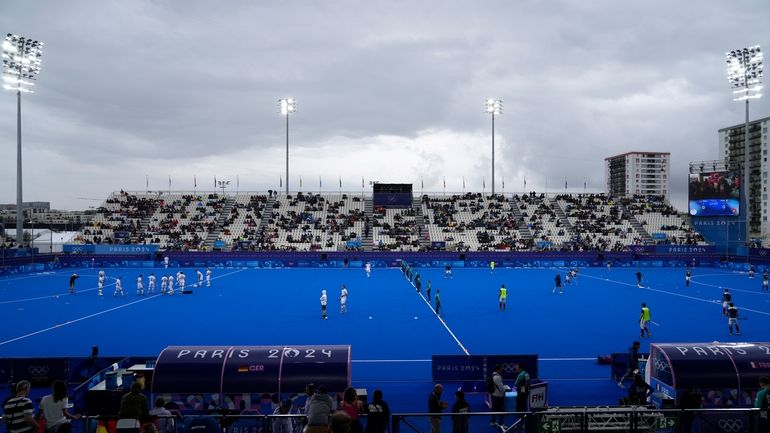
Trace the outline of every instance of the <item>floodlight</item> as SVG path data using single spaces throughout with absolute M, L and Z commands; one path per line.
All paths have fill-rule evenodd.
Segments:
M 32 82 L 20 79 L 34 80 L 41 69 L 42 49 L 43 44 L 37 41 L 11 34 L 8 34 L 2 43 L 3 72 L 4 88 L 8 90 L 16 90 L 27 93 L 31 93 Z M 9 81 L 15 77 L 16 81 Z
M 726 52 L 727 74 L 728 81 L 733 89 L 734 101 L 745 101 L 745 118 L 744 151 L 741 212 L 745 217 L 745 240 L 747 244 L 750 237 L 750 217 L 749 213 L 750 205 L 749 189 L 750 175 L 749 114 L 749 100 L 758 99 L 762 96 L 760 92 L 762 88 L 760 84 L 763 73 L 763 55 L 759 45 L 748 47 Z
M 288 196 L 289 190 L 289 114 L 296 112 L 296 100 L 292 98 L 284 98 L 278 100 L 279 105 L 280 113 L 286 117 L 286 193 Z
M 279 99 L 279 103 L 280 111 L 282 115 L 287 115 L 296 111 L 296 101 L 290 97 L 286 99 Z
M 726 53 L 727 72 L 728 80 L 736 95 L 734 100 L 739 101 L 753 99 L 759 99 L 762 95 L 759 91 L 763 88 L 759 86 L 763 73 L 763 55 L 760 48 L 757 44 L 756 46 L 735 50 Z
M 495 193 L 495 183 L 496 185 L 495 176 L 495 144 L 494 140 L 495 136 L 495 130 L 494 128 L 495 124 L 494 120 L 496 115 L 502 114 L 503 105 L 502 100 L 490 98 L 485 101 L 485 111 L 492 115 L 492 182 L 492 186 L 491 190 L 493 197 Z
M 8 33 L 0 45 L 3 64 L 2 78 L 3 84 L 3 89 L 16 91 L 17 99 L 17 178 L 16 241 L 17 245 L 23 245 L 23 206 L 22 183 L 22 143 L 21 120 L 21 93 L 32 93 L 33 81 L 40 72 L 41 68 L 42 52 L 43 43 L 14 34 Z

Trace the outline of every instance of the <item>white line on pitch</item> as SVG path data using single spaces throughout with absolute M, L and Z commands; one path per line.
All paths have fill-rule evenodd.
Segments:
M 355 359 L 350 362 L 357 363 L 407 363 L 428 362 L 432 362 L 432 359 L 381 359 L 355 360 Z
M 420 291 L 419 295 L 425 303 L 442 324 L 456 342 L 461 349 L 466 355 L 471 355 L 468 351 L 454 334 L 440 315 L 436 314 L 436 312 L 433 308 L 428 300 L 423 296 Z M 416 289 L 415 284 L 409 281 L 410 285 Z
M 46 299 L 56 298 L 60 296 L 68 296 L 72 295 L 68 292 L 62 292 L 57 294 L 41 296 L 37 297 L 3 301 L 0 301 L 0 305 L 7 304 L 25 302 Z M 212 277 L 212 280 L 246 270 L 246 268 L 243 268 L 236 271 Z M 91 292 L 97 290 L 99 287 L 93 287 L 88 289 L 76 290 L 76 294 L 81 293 Z M 105 285 L 104 288 L 111 287 L 115 285 L 114 281 L 113 283 Z M 115 280 L 117 279 L 115 277 L 106 276 L 105 278 Z M 197 282 L 193 284 L 197 284 Z
M 158 297 L 164 295 L 160 293 L 159 294 L 153 295 L 125 304 L 79 318 L 67 321 L 62 324 L 58 324 L 41 330 L 29 333 L 24 335 L 0 342 L 0 346 L 4 345 L 42 333 L 75 323 L 107 313 Z M 241 269 L 229 273 L 223 274 L 213 278 L 219 278 L 236 273 L 241 272 L 246 269 Z
M 432 359 L 367 359 L 355 360 L 355 359 L 350 362 L 357 363 L 409 363 L 428 362 L 432 362 Z M 538 358 L 539 361 L 555 362 L 570 361 L 596 361 L 596 357 L 587 357 L 585 358 Z
M 23 339 L 68 325 L 101 315 L 142 302 L 149 300 L 163 295 L 159 294 L 144 298 L 106 310 L 88 315 L 83 317 L 52 326 L 41 330 L 30 333 L 8 340 L 0 342 L 0 346 L 14 342 Z
M 659 289 L 655 289 L 649 286 L 645 286 L 640 288 L 641 289 L 653 291 L 694 300 L 711 304 L 715 303 L 711 300 L 705 299 L 663 290 Z M 637 285 L 632 284 L 614 280 L 604 279 L 597 277 L 589 275 L 583 275 L 589 278 L 593 278 L 598 280 L 602 280 L 629 286 L 638 287 Z M 770 313 L 739 306 L 741 310 L 748 311 L 769 316 L 770 316 Z
M 767 294 L 766 292 L 759 292 L 755 291 L 736 288 L 724 285 L 717 285 L 692 281 L 695 284 L 697 284 L 705 286 L 714 287 L 722 289 L 723 288 L 727 288 L 733 291 L 751 294 L 756 294 L 764 296 L 768 295 Z

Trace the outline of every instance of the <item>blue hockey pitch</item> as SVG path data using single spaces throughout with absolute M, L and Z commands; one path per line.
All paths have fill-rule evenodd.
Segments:
M 647 303 L 653 315 L 652 338 L 642 340 L 643 353 L 654 342 L 770 341 L 770 295 L 762 290 L 761 273 L 753 279 L 734 269 L 694 268 L 691 287 L 685 287 L 684 268 L 643 268 L 643 288 L 636 287 L 636 268 L 581 268 L 577 284 L 565 285 L 563 294 L 552 293 L 554 275 L 567 269 L 541 268 L 476 269 L 455 268 L 453 279 L 444 278 L 443 268 L 417 268 L 424 285 L 419 295 L 398 269 L 374 268 L 370 279 L 361 268 L 340 269 L 292 268 L 277 269 L 215 268 L 210 287 L 192 287 L 196 269 L 183 268 L 193 295 L 136 294 L 136 278 L 141 272 L 145 278 L 153 271 L 160 281 L 164 268 L 106 268 L 108 282 L 103 298 L 97 297 L 97 269 L 81 269 L 0 277 L 0 312 L 4 325 L 0 330 L 0 357 L 23 356 L 87 356 L 95 344 L 103 355 L 156 355 L 168 345 L 264 345 L 351 344 L 355 387 L 382 388 L 386 394 L 410 393 L 421 406 L 406 408 L 412 398 L 393 400 L 394 410 L 421 411 L 430 388 L 430 356 L 438 354 L 539 354 L 541 378 L 549 382 L 550 404 L 615 404 L 622 393 L 609 379 L 609 367 L 596 365 L 596 356 L 626 351 L 631 342 L 639 339 L 638 321 L 641 302 Z M 726 319 L 721 314 L 721 292 L 728 287 L 743 317 L 740 336 L 729 336 Z M 430 279 L 434 292 L 440 290 L 444 314 L 438 319 L 426 299 L 425 287 Z M 321 320 L 319 300 L 322 288 L 329 294 L 329 319 Z M 349 289 L 348 313 L 340 314 L 338 299 L 342 283 Z M 508 289 L 507 311 L 498 311 L 498 289 L 504 283 Z M 72 271 L 80 275 L 75 296 L 69 294 L 68 281 Z M 126 297 L 113 297 L 114 280 L 121 276 Z

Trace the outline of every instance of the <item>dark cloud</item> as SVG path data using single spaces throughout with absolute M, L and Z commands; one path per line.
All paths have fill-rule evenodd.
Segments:
M 603 158 L 632 150 L 669 151 L 672 155 L 672 199 L 680 208 L 684 205 L 688 161 L 717 158 L 717 128 L 742 121 L 742 104 L 733 103 L 725 77 L 723 55 L 726 50 L 756 43 L 770 47 L 765 23 L 770 22 L 770 8 L 764 0 L 742 2 L 740 8 L 717 0 L 672 2 L 542 1 L 356 2 L 352 1 L 275 3 L 186 1 L 182 2 L 150 2 L 46 1 L 4 3 L 0 8 L 0 31 L 18 33 L 45 41 L 44 63 L 36 94 L 24 97 L 25 196 L 66 208 L 85 208 L 82 196 L 102 197 L 119 188 L 143 189 L 146 173 L 155 185 L 166 187 L 169 174 L 181 188 L 191 187 L 194 175 L 209 182 L 213 175 L 239 177 L 244 189 L 272 187 L 284 170 L 284 120 L 277 114 L 277 98 L 291 96 L 298 98 L 298 111 L 291 119 L 292 178 L 345 178 L 345 185 L 392 176 L 417 183 L 424 177 L 426 190 L 442 191 L 444 176 L 456 191 L 464 175 L 469 189 L 479 189 L 484 176 L 489 190 L 490 120 L 482 108 L 486 97 L 503 98 L 506 112 L 496 120 L 498 186 L 505 175 L 507 191 L 522 189 L 525 175 L 530 188 L 554 190 L 566 180 L 577 189 L 603 190 Z M 0 101 L 0 142 L 4 143 L 0 174 L 0 202 L 15 201 L 15 98 L 7 91 Z M 752 104 L 752 118 L 770 116 L 768 98 Z

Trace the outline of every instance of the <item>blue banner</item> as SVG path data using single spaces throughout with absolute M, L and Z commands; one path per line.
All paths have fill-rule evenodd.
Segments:
M 723 249 L 727 247 L 732 252 L 732 245 L 738 245 L 745 244 L 744 239 L 744 233 L 745 221 L 740 220 L 736 217 L 691 217 L 691 224 L 695 230 L 702 234 L 705 239 Z
M 53 381 L 58 379 L 63 380 L 67 380 L 67 362 L 66 358 L 17 358 L 12 360 L 12 373 L 14 381 L 28 380 L 35 386 L 45 387 L 50 386 Z
M 83 244 L 63 244 L 63 253 L 86 254 L 155 254 L 159 249 L 158 245 L 139 245 L 127 244 L 105 245 Z
M 508 379 L 514 379 L 516 375 L 514 365 L 520 362 L 524 364 L 527 371 L 532 379 L 538 378 L 538 355 L 532 354 L 528 355 L 432 355 L 432 377 L 434 382 L 449 381 L 472 381 L 483 382 L 494 370 L 495 365 L 501 365 L 503 369 L 503 378 Z
M 716 246 L 704 245 L 657 245 L 655 252 L 661 254 L 712 254 L 717 252 Z

